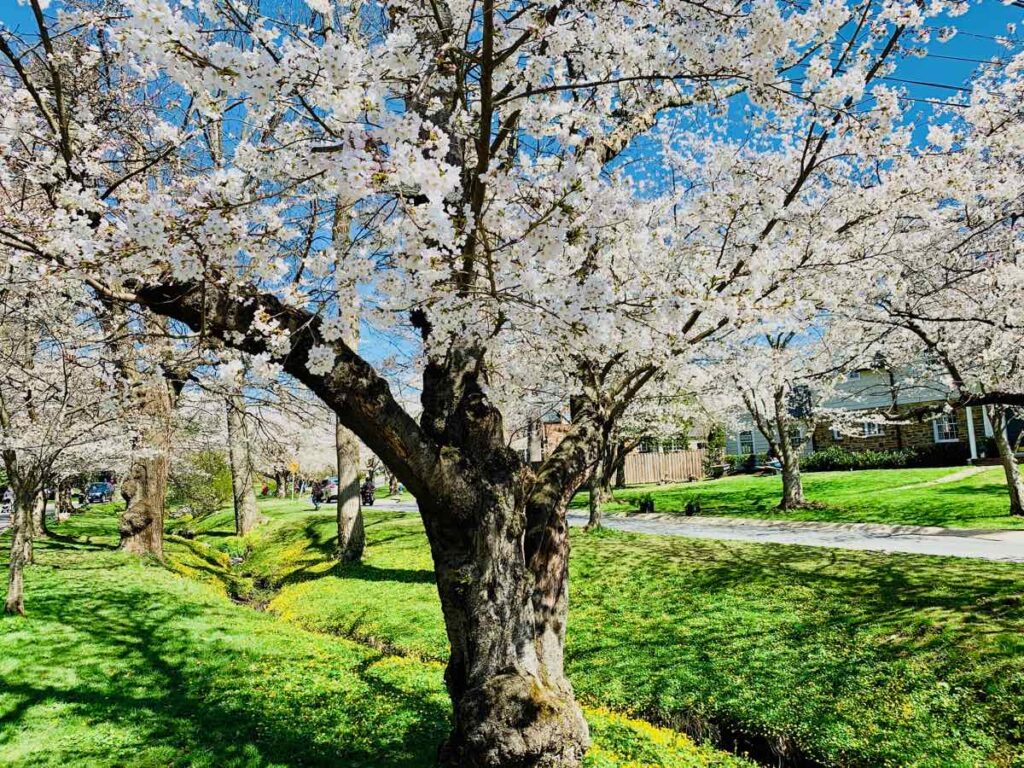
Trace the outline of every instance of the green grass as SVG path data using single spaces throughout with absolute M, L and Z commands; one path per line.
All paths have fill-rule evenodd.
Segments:
M 27 617 L 0 617 L 0 766 L 196 767 L 323 766 L 410 768 L 433 765 L 437 747 L 449 727 L 449 707 L 439 663 L 388 654 L 342 638 L 310 632 L 270 614 L 232 603 L 225 594 L 245 579 L 224 576 L 225 548 L 171 538 L 167 555 L 178 570 L 202 577 L 201 581 L 177 577 L 166 567 L 114 551 L 115 517 L 109 506 L 93 508 L 59 527 L 59 537 L 37 543 L 37 564 L 27 571 Z M 588 768 L 740 766 L 746 762 L 709 748 L 698 747 L 679 735 L 602 710 L 589 710 L 595 745 L 587 759 Z M 234 539 L 217 529 L 228 517 L 220 514 L 198 525 L 216 545 Z M 267 504 L 271 514 L 283 515 L 288 503 Z
M 584 702 L 696 732 L 713 723 L 727 723 L 799 748 L 831 766 L 1007 766 L 1024 764 L 1024 565 L 769 545 L 753 545 L 605 532 L 574 535 L 567 665 L 577 691 Z M 422 527 L 413 515 L 373 512 L 367 515 L 368 546 L 364 564 L 342 567 L 331 562 L 332 516 L 278 510 L 255 538 L 242 582 L 276 590 L 268 609 L 295 625 L 361 640 L 389 652 L 440 662 L 448 649 Z
M 703 515 L 831 522 L 855 522 L 976 528 L 1024 528 L 1024 518 L 1008 516 L 1008 494 L 1001 468 L 988 468 L 979 474 L 953 482 L 937 483 L 932 482 L 964 468 L 954 468 L 806 473 L 803 477 L 806 497 L 824 506 L 783 512 L 776 508 L 781 497 L 781 479 L 776 476 L 743 475 L 686 484 L 634 486 L 614 491 L 614 500 L 602 507 L 608 513 L 636 511 L 640 495 L 652 493 L 656 512 L 679 513 L 691 498 L 700 499 Z M 572 506 L 586 508 L 589 498 L 585 492 L 574 497 Z

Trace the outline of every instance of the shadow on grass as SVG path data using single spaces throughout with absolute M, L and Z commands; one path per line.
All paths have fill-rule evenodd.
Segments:
M 322 766 L 383 766 L 405 768 L 430 765 L 447 728 L 448 711 L 431 690 L 414 690 L 379 667 L 383 656 L 354 647 L 311 680 L 298 672 L 321 660 L 325 651 L 308 642 L 284 642 L 269 629 L 266 637 L 240 640 L 237 635 L 262 631 L 259 624 L 246 624 L 228 607 L 213 603 L 191 604 L 174 590 L 161 594 L 158 583 L 134 584 L 141 569 L 109 563 L 105 569 L 83 574 L 81 579 L 47 579 L 37 567 L 30 575 L 29 618 L 0 620 L 0 632 L 32 633 L 34 625 L 60 629 L 34 642 L 0 644 L 19 666 L 2 681 L 3 705 L 0 709 L 0 745 L 18 740 L 26 728 L 38 727 L 36 712 L 59 708 L 63 717 L 92 724 L 115 724 L 128 754 L 140 749 L 169 750 L 190 761 L 202 754 L 202 764 L 232 766 L 276 764 Z M 46 761 L 55 765 L 63 748 L 67 765 L 84 758 L 81 745 L 55 738 Z M 121 764 L 116 753 L 104 756 L 103 765 Z M 388 702 L 405 701 L 400 713 Z

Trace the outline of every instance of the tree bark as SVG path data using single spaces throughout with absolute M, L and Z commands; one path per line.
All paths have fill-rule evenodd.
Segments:
M 32 538 L 41 537 L 48 537 L 50 534 L 46 519 L 47 493 L 45 486 L 39 489 L 38 493 L 38 497 L 34 499 L 30 505 L 32 530 Z
M 361 559 L 365 544 L 364 524 L 361 509 L 360 490 L 358 473 L 359 459 L 359 442 L 355 435 L 336 420 L 336 448 L 338 483 L 338 491 L 336 511 L 337 519 L 337 557 L 343 562 L 356 562 Z
M 161 378 L 156 378 L 145 385 L 145 391 L 140 395 L 141 419 L 140 441 L 128 475 L 121 487 L 121 494 L 127 504 L 119 519 L 120 549 L 137 554 L 151 554 L 159 559 L 163 558 L 164 505 L 166 496 L 169 460 L 171 401 L 167 383 Z
M 251 457 L 244 397 L 241 392 L 235 392 L 226 398 L 228 445 L 236 535 L 243 536 L 252 531 L 261 521 L 254 487 L 255 479 Z
M 37 484 L 32 478 L 21 476 L 16 459 L 12 458 L 13 452 L 6 452 L 5 463 L 14 495 L 12 514 L 12 535 L 8 574 L 8 587 L 5 603 L 5 613 L 24 615 L 24 567 L 34 561 L 34 529 L 33 520 L 40 505 L 41 494 Z
M 1007 409 L 1001 406 L 988 406 L 989 418 L 993 428 L 993 436 L 1004 471 L 1009 492 L 1010 500 L 1009 514 L 1013 516 L 1024 516 L 1024 485 L 1013 447 L 1009 441 L 1007 431 L 1007 424 L 1009 417 Z
M 589 740 L 588 729 L 563 668 L 563 649 L 568 606 L 567 587 L 568 538 L 563 518 L 531 558 L 524 557 L 523 537 L 526 525 L 521 489 L 517 490 L 509 477 L 499 471 L 486 480 L 462 485 L 460 493 L 447 497 L 447 503 L 457 505 L 454 521 L 445 523 L 430 515 L 428 527 L 451 652 L 444 679 L 454 707 L 454 727 L 441 752 L 442 763 L 448 766 L 490 768 L 509 766 L 548 768 L 579 765 Z

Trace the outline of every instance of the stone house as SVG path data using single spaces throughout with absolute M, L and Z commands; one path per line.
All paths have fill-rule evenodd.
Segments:
M 850 373 L 838 386 L 832 396 L 817 404 L 818 412 L 834 411 L 838 417 L 834 425 L 825 417 L 814 426 L 813 433 L 807 436 L 805 426 L 800 427 L 799 437 L 804 438 L 804 453 L 839 446 L 850 451 L 909 449 L 938 451 L 953 462 L 992 458 L 995 449 L 991 446 L 992 426 L 983 407 L 963 407 L 923 421 L 908 419 L 906 424 L 881 424 L 870 415 L 878 411 L 906 412 L 924 405 L 944 401 L 948 390 L 941 384 L 918 381 L 905 373 L 865 368 Z M 747 418 L 727 438 L 727 453 L 763 453 L 768 451 L 768 442 Z M 1017 421 L 1010 424 L 1010 441 L 1016 440 L 1024 424 Z M 862 411 L 865 417 L 862 422 L 854 417 Z

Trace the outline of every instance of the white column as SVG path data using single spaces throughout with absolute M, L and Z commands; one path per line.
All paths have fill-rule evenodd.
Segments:
M 982 406 L 983 421 L 984 427 L 984 432 L 986 437 L 994 437 L 994 432 L 992 424 L 990 420 L 987 407 Z
M 971 460 L 975 460 L 979 458 L 978 454 L 972 408 L 969 406 L 966 407 L 966 415 Z

